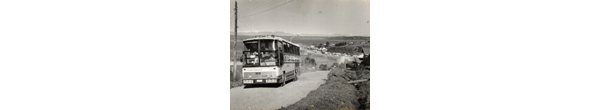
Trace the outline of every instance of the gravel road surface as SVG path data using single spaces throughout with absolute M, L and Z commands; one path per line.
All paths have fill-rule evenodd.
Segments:
M 303 73 L 299 76 L 299 80 L 295 81 L 288 82 L 288 84 L 282 87 L 274 86 L 267 86 L 245 87 L 243 86 L 230 89 L 230 110 L 274 110 L 294 103 L 307 96 L 310 91 L 315 90 L 322 84 L 324 84 L 327 77 L 328 71 L 317 71 L 315 72 Z

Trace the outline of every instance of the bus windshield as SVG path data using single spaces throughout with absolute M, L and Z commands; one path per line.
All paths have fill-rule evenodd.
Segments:
M 260 51 L 274 51 L 276 50 L 275 41 L 273 40 L 255 40 L 253 41 L 248 41 L 244 42 L 245 48 L 246 46 L 246 51 L 259 51 L 260 48 Z
M 259 47 L 258 49 L 258 41 L 246 41 L 248 42 L 244 42 L 245 46 L 247 51 L 258 51 Z
M 248 41 L 244 42 L 246 49 L 243 54 L 244 56 L 244 65 L 247 66 L 276 66 L 278 56 L 276 51 L 275 50 L 276 45 L 275 44 L 275 40 L 254 40 L 252 41 Z
M 260 51 L 274 51 L 275 49 L 275 44 L 273 40 L 261 40 L 260 43 Z

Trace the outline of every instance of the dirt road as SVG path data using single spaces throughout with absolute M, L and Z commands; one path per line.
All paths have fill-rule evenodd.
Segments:
M 318 88 L 322 84 L 326 82 L 328 71 L 316 71 L 318 72 L 303 73 L 299 76 L 299 80 L 290 82 L 286 85 L 282 87 L 272 86 L 259 86 L 255 87 L 245 88 L 243 86 L 235 88 L 230 89 L 230 109 L 233 110 L 274 110 L 294 103 L 300 100 L 301 98 L 306 97 L 309 92 Z
M 341 56 L 340 58 L 339 56 L 338 62 L 339 64 L 349 62 L 354 61 L 354 59 L 350 57 L 345 56 Z

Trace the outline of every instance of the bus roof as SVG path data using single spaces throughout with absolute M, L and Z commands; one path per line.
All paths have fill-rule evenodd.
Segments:
M 281 41 L 286 42 L 292 45 L 300 47 L 299 46 L 299 45 L 295 43 L 291 42 L 279 37 L 262 36 L 261 36 L 259 37 L 251 38 L 243 40 L 245 43 L 245 41 L 258 40 L 277 40 Z

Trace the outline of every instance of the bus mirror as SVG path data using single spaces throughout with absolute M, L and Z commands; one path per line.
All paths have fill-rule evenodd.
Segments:
M 244 56 L 246 55 L 242 55 L 240 58 L 240 62 L 243 62 L 243 60 L 245 57 Z

